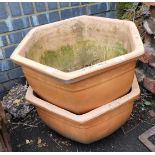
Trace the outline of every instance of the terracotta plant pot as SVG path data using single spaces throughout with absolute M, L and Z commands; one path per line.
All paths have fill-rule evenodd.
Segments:
M 30 86 L 26 94 L 26 99 L 31 103 L 36 106 L 37 110 L 38 113 L 41 119 L 50 127 L 64 136 L 76 141 L 83 143 L 90 143 L 100 139 L 112 133 L 116 130 L 123 124 L 124 124 L 129 117 L 132 110 L 134 101 L 138 96 L 140 93 L 139 87 L 136 78 L 134 78 L 131 91 L 126 95 L 109 103 L 104 105 L 89 112 L 81 115 L 77 115 L 68 111 L 51 104 L 37 97 L 36 96 L 33 92 L 32 88 Z
M 144 54 L 144 50 L 142 42 L 138 31 L 134 23 L 130 21 L 126 21 L 114 19 L 105 18 L 101 17 L 85 16 L 80 16 L 41 26 L 37 27 L 30 31 L 27 35 L 15 50 L 11 56 L 11 59 L 22 66 L 23 71 L 29 84 L 37 94 L 47 101 L 52 103 L 60 107 L 75 113 L 78 114 L 82 114 L 109 102 L 123 95 L 128 92 L 131 87 L 134 75 L 135 64 L 137 59 Z M 86 40 L 88 39 L 97 41 L 107 45 L 112 45 L 118 42 L 118 41 L 122 43 L 124 47 L 128 50 L 128 53 L 96 64 L 85 68 L 70 72 L 64 72 L 57 69 L 42 64 L 30 59 L 26 58 L 26 55 L 33 46 L 35 49 L 35 55 L 36 61 L 45 50 L 57 48 L 62 46 L 68 43 L 75 42 L 82 36 Z
M 149 5 L 155 6 L 155 2 L 143 2 L 144 4 Z

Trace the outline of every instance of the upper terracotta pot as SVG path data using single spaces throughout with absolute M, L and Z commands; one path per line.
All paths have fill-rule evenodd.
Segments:
M 44 99 L 58 106 L 78 114 L 84 113 L 89 111 L 100 106 L 109 102 L 119 97 L 128 92 L 131 87 L 134 75 L 135 64 L 137 59 L 144 54 L 144 50 L 142 42 L 138 31 L 134 23 L 130 21 L 126 21 L 122 20 L 105 18 L 101 17 L 87 16 L 80 16 L 41 26 L 35 28 L 30 31 L 15 50 L 11 56 L 11 59 L 22 66 L 23 71 L 29 84 L 31 85 L 35 92 L 39 95 Z M 29 59 L 25 56 L 29 51 L 32 47 L 36 47 L 36 56 L 35 54 L 36 60 L 46 50 L 58 48 L 68 43 L 77 42 L 79 35 L 83 37 L 83 39 L 88 40 L 93 40 L 101 42 L 107 45 L 112 45 L 120 41 L 128 51 L 128 53 L 124 55 L 116 57 L 112 59 L 78 70 L 70 72 L 64 72 L 57 69 L 39 63 L 35 61 Z
M 118 99 L 107 104 L 97 108 L 87 113 L 81 115 L 77 115 L 68 111 L 51 104 L 41 99 L 34 94 L 32 89 L 30 86 L 26 94 L 26 99 L 31 103 L 36 106 L 37 110 L 38 113 L 42 120 L 50 127 L 58 132 L 64 136 L 76 141 L 83 143 L 90 143 L 100 139 L 114 132 L 115 131 L 122 125 L 126 122 L 130 115 L 131 114 L 134 101 L 138 96 L 140 92 L 138 84 L 137 79 L 135 78 L 132 85 L 131 91 L 129 92 L 125 95 Z

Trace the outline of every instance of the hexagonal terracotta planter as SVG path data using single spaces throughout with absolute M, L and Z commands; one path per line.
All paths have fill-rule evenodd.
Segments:
M 26 99 L 34 105 L 36 106 L 37 110 L 38 113 L 41 119 L 50 127 L 56 131 L 64 136 L 76 141 L 83 143 L 90 143 L 100 139 L 112 133 L 116 130 L 123 124 L 126 122 L 129 117 L 133 107 L 134 100 L 136 99 L 140 92 L 136 77 L 134 79 L 131 91 L 122 97 L 102 106 L 95 109 L 87 113 L 81 115 L 77 115 L 45 101 L 37 97 L 34 93 L 31 87 L 29 87 L 27 92 L 26 95 Z
M 131 87 L 134 75 L 135 64 L 137 59 L 144 53 L 143 45 L 137 29 L 134 23 L 130 21 L 126 21 L 114 19 L 105 18 L 101 17 L 85 16 L 80 16 L 41 26 L 37 27 L 30 31 L 19 45 L 15 50 L 11 56 L 12 60 L 21 65 L 24 73 L 28 82 L 37 94 L 47 101 L 77 114 L 82 114 L 109 102 L 119 97 L 128 92 Z M 64 72 L 57 69 L 42 64 L 30 59 L 26 58 L 26 55 L 33 46 L 35 49 L 35 59 L 37 60 L 45 50 L 51 49 L 55 49 L 64 45 L 68 43 L 75 42 L 79 39 L 79 36 L 86 40 L 88 39 L 97 41 L 107 45 L 112 45 L 118 42 L 118 41 L 122 43 L 124 47 L 128 50 L 128 53 L 100 63 L 74 71 L 70 72 Z

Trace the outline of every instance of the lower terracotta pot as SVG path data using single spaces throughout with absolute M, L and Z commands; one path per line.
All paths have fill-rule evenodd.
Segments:
M 64 136 L 76 141 L 87 144 L 95 141 L 107 136 L 112 133 L 116 130 L 123 124 L 126 122 L 130 115 L 132 111 L 134 101 L 138 96 L 140 93 L 139 87 L 136 78 L 134 78 L 131 91 L 127 94 L 126 95 L 107 104 L 97 108 L 87 113 L 81 115 L 77 115 L 68 111 L 51 104 L 37 97 L 34 93 L 31 87 L 29 87 L 27 92 L 26 95 L 26 99 L 37 107 L 37 111 L 41 119 L 50 127 L 56 131 Z

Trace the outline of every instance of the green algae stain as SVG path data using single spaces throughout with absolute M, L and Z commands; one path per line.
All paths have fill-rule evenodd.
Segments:
M 74 62 L 73 63 L 74 59 L 74 53 L 72 47 L 68 45 L 66 45 L 55 51 L 47 51 L 42 55 L 40 59 L 40 63 L 56 68 L 63 71 L 66 71 L 73 66 L 71 66 Z
M 47 65 L 65 72 L 69 72 L 77 70 L 85 67 L 90 66 L 103 61 L 108 60 L 115 57 L 126 54 L 128 52 L 127 51 L 123 46 L 121 43 L 116 43 L 116 45 L 112 47 L 110 46 L 104 46 L 97 42 L 93 41 L 78 41 L 78 42 L 72 45 L 66 45 L 61 47 L 56 50 L 50 50 L 46 51 L 40 56 L 39 60 L 36 60 L 35 58 L 35 54 L 34 50 L 30 50 L 27 54 L 26 57 L 30 59 L 38 61 L 39 63 Z

